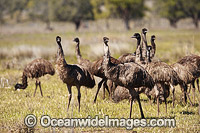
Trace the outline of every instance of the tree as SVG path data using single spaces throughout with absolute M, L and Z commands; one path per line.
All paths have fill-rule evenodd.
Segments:
M 53 29 L 50 24 L 50 22 L 54 19 L 53 8 L 52 10 L 53 4 L 54 1 L 52 0 L 31 0 L 28 5 L 29 13 L 30 18 L 33 20 L 38 19 L 46 23 L 46 29 L 50 30 L 54 30 Z
M 13 15 L 16 14 L 16 21 L 19 22 L 21 21 L 21 16 L 22 12 L 26 9 L 28 4 L 30 0 L 12 0 L 10 3 L 9 12 L 11 16 L 12 19 L 13 17 Z
M 92 13 L 93 8 L 90 2 L 90 0 L 58 0 L 55 2 L 55 6 L 54 11 L 56 20 L 65 21 L 70 21 L 74 23 L 76 28 L 76 30 L 78 30 L 82 21 L 85 20 L 93 20 L 94 18 L 93 11 Z
M 192 19 L 194 24 L 197 29 L 199 27 L 198 22 L 200 18 L 200 1 L 198 0 L 180 0 L 181 2 L 181 8 L 187 17 L 193 18 Z
M 108 0 L 91 0 L 91 3 L 93 7 L 94 18 L 95 20 L 105 18 L 106 22 L 106 27 L 109 28 L 109 25 L 108 20 L 111 14 L 111 9 L 110 11 L 111 6 L 109 5 Z
M 111 11 L 113 15 L 115 15 L 121 18 L 122 18 L 125 23 L 126 29 L 129 30 L 130 30 L 130 25 L 129 23 L 131 19 L 133 19 L 142 18 L 144 15 L 145 10 L 147 10 L 147 9 L 144 4 L 144 0 L 108 0 L 108 1 L 112 6 L 112 11 Z
M 9 7 L 10 6 L 10 2 L 7 0 L 0 0 L 0 23 L 4 23 L 4 15 L 8 14 L 9 10 L 8 6 Z
M 181 1 L 179 0 L 166 0 L 168 1 L 162 0 L 157 0 L 157 6 L 156 4 L 159 13 L 160 13 L 161 16 L 167 18 L 169 21 L 171 26 L 175 28 L 178 26 L 176 25 L 179 20 L 185 17 L 185 15 L 182 9 L 181 8 Z

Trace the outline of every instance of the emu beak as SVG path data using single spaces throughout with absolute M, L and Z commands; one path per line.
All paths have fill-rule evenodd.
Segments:
M 136 38 L 136 36 L 132 36 L 131 38 Z

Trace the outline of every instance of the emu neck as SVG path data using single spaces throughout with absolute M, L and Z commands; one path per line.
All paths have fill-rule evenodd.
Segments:
M 23 72 L 22 80 L 22 84 L 18 84 L 20 85 L 19 88 L 20 89 L 26 89 L 28 85 L 27 79 L 27 75 L 26 77 L 24 73 Z
M 151 41 L 152 50 L 151 54 L 152 52 L 152 59 L 154 57 L 156 50 L 156 45 L 153 39 Z
M 79 42 L 77 42 L 76 49 L 76 54 L 78 62 L 80 63 L 80 61 L 82 57 L 81 52 L 80 54 L 80 49 Z
M 142 47 L 141 45 L 142 49 L 142 56 L 141 56 L 143 61 L 145 61 L 147 57 L 147 46 L 146 35 L 142 33 L 142 37 L 143 41 L 142 42 Z
M 110 57 L 110 53 L 108 44 L 105 42 L 104 47 L 104 52 L 106 57 L 109 58 Z
M 151 62 L 150 54 L 151 54 L 150 50 L 147 50 L 147 62 Z
M 140 43 L 141 42 L 141 38 L 137 38 L 137 43 L 136 56 L 136 62 L 139 63 L 142 59 L 142 49 Z
M 106 72 L 108 69 L 108 68 L 110 61 L 110 56 L 109 47 L 107 43 L 105 43 L 104 46 L 104 57 L 103 66 Z
M 64 54 L 61 43 L 60 42 L 56 42 L 58 43 L 58 47 L 57 58 L 57 64 L 60 65 L 66 65 L 67 63 L 64 57 Z
M 145 45 L 147 47 L 148 44 L 147 43 L 146 34 L 143 34 L 142 32 L 142 38 Z
M 137 48 L 139 46 L 141 41 L 141 37 L 137 38 Z

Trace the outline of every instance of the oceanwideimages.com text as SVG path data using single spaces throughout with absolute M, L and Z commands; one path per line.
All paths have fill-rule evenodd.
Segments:
M 174 118 L 170 118 L 154 119 L 137 119 L 113 118 L 109 118 L 109 116 L 104 116 L 104 118 L 99 118 L 99 116 L 96 116 L 92 118 L 93 117 L 89 116 L 86 118 L 51 118 L 51 117 L 47 115 L 42 115 L 39 122 L 41 126 L 46 128 L 49 127 L 68 127 L 66 128 L 73 127 L 118 127 L 125 128 L 129 130 L 130 130 L 137 127 L 175 127 L 176 123 Z M 33 127 L 38 123 L 37 119 L 35 115 L 30 114 L 29 116 L 28 114 L 24 120 L 26 126 L 29 127 Z

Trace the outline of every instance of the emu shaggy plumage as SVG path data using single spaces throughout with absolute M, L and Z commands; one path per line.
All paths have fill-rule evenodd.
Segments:
M 97 97 L 100 89 L 103 83 L 103 99 L 105 99 L 105 87 L 108 92 L 110 96 L 109 86 L 107 84 L 107 78 L 105 76 L 104 71 L 102 67 L 103 63 L 103 57 L 102 57 L 97 60 L 93 62 L 90 62 L 89 60 L 82 58 L 82 56 L 80 50 L 80 42 L 79 38 L 75 38 L 74 40 L 76 43 L 76 54 L 78 62 L 80 65 L 85 67 L 89 70 L 91 74 L 101 78 L 103 79 L 98 83 L 98 86 L 96 94 L 94 99 L 94 103 L 96 103 Z M 111 62 L 119 64 L 120 62 L 116 59 L 112 57 L 111 58 Z
M 109 39 L 106 37 L 103 38 L 104 42 L 104 51 L 105 55 L 104 56 L 103 66 L 105 74 L 106 77 L 112 81 L 118 86 L 118 85 L 124 87 L 128 89 L 131 96 L 130 109 L 130 117 L 131 119 L 132 107 L 133 99 L 135 99 L 135 97 L 138 101 L 141 114 L 141 117 L 144 118 L 144 113 L 143 115 L 142 107 L 140 102 L 139 93 L 136 88 L 142 87 L 147 87 L 151 89 L 154 87 L 154 82 L 152 78 L 145 69 L 138 64 L 134 63 L 130 63 L 118 64 L 111 63 L 110 59 L 110 55 L 108 43 Z
M 35 78 L 36 80 L 36 86 L 34 94 L 34 97 L 37 89 L 38 84 L 39 85 L 41 94 L 43 97 L 41 86 L 41 82 L 40 84 L 39 78 L 47 74 L 52 75 L 54 75 L 55 71 L 54 67 L 53 66 L 49 61 L 45 60 L 46 59 L 39 58 L 34 60 L 28 64 L 27 65 L 24 69 L 22 77 L 22 84 L 18 84 L 18 82 L 15 86 L 15 90 L 20 89 L 26 89 L 28 85 L 27 79 L 30 78 Z
M 71 87 L 75 85 L 78 91 L 78 95 L 79 111 L 80 113 L 80 104 L 81 94 L 80 90 L 81 86 L 84 86 L 88 88 L 93 88 L 95 85 L 95 81 L 93 76 L 89 71 L 88 69 L 80 65 L 73 65 L 67 64 L 67 63 L 64 57 L 64 54 L 61 43 L 61 37 L 57 36 L 56 39 L 56 41 L 58 45 L 58 50 L 56 64 L 57 64 L 56 67 L 57 70 L 61 80 L 63 81 L 63 83 L 67 84 L 69 95 L 69 99 L 67 111 L 69 109 L 70 103 L 71 102 L 72 94 Z

